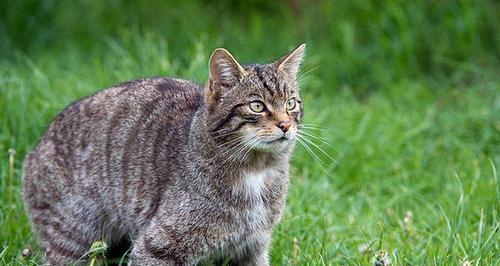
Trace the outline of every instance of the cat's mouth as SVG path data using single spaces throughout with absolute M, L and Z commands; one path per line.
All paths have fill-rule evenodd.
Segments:
M 284 142 L 290 140 L 285 136 L 284 135 L 276 139 L 269 141 L 267 142 L 270 143 L 279 143 Z

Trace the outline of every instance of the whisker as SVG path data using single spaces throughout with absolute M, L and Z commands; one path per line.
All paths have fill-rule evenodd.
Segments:
M 321 170 L 321 171 L 325 173 L 326 175 L 331 177 L 331 175 L 325 167 L 324 163 L 323 162 L 319 157 L 307 144 L 303 139 L 297 138 L 297 140 L 311 156 L 314 160 L 315 162 Z
M 216 136 L 214 136 L 214 138 L 219 139 L 227 136 L 234 135 L 240 132 L 234 131 L 232 132 L 223 133 L 219 134 L 216 134 Z
M 310 136 L 314 138 L 319 140 L 326 141 L 326 138 L 321 136 L 315 135 L 315 134 L 311 132 L 307 132 L 306 130 L 298 130 L 299 135 L 300 134 L 304 134 L 308 136 Z
M 327 129 L 325 128 L 314 126 L 310 126 L 302 124 L 298 127 L 300 128 L 303 129 L 301 128 L 313 130 L 323 131 L 327 131 Z
M 222 154 L 224 156 L 229 155 L 221 164 L 223 167 L 227 161 L 231 162 L 237 157 L 238 157 L 240 151 L 245 148 L 245 143 L 244 141 L 240 141 L 235 145 L 227 150 Z M 231 153 L 233 154 L 228 154 Z
M 301 122 L 300 125 L 304 125 L 313 126 L 321 127 L 320 124 L 316 123 L 305 123 Z
M 247 144 L 248 148 L 244 154 L 242 160 L 241 158 L 239 165 L 238 163 L 238 168 L 240 167 L 243 162 L 244 162 L 247 157 L 247 156 L 252 149 L 253 149 L 253 145 L 259 142 L 259 140 L 256 136 L 255 138 L 253 138 L 251 142 Z
M 327 153 L 318 145 L 312 141 L 308 139 L 303 136 L 298 135 L 302 138 L 302 139 L 315 147 L 331 160 L 332 162 L 336 162 L 336 160 Z
M 245 138 L 245 136 L 240 136 L 236 138 L 221 144 L 220 145 L 219 147 L 223 147 L 222 148 L 230 146 L 236 142 L 238 142 Z
M 304 141 L 299 138 L 297 138 L 297 140 L 311 156 L 315 162 L 317 164 L 321 167 L 323 163 L 321 160 L 312 150 Z
M 326 142 L 326 138 L 321 137 L 314 135 L 314 134 L 302 131 L 298 131 L 298 135 L 304 135 L 302 136 L 307 137 L 305 136 L 315 139 L 323 144 L 324 144 L 333 149 L 335 149 L 335 147 L 331 145 L 327 140 Z

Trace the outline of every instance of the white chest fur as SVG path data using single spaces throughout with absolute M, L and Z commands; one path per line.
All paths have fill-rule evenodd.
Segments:
M 241 187 L 243 193 L 247 194 L 247 196 L 257 196 L 257 197 L 261 194 L 265 187 L 266 183 L 266 179 L 270 177 L 270 171 L 268 170 L 262 170 L 264 171 L 252 172 L 246 172 L 242 174 L 241 185 L 240 183 Z
M 273 177 L 273 170 L 263 170 L 261 171 L 250 171 L 241 173 L 239 180 L 234 189 L 234 192 L 246 199 L 248 204 L 238 210 L 239 216 L 241 220 L 238 223 L 245 226 L 247 230 L 250 230 L 251 234 L 254 234 L 256 229 L 267 225 L 269 212 L 264 203 L 265 193 L 268 193 L 268 187 L 269 183 Z

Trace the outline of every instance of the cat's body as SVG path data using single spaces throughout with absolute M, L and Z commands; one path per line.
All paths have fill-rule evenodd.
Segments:
M 273 225 L 278 222 L 283 208 L 288 184 L 288 160 L 293 147 L 293 140 L 288 141 L 285 128 L 282 137 L 271 144 L 254 142 L 255 148 L 235 135 L 242 130 L 254 126 L 257 113 L 252 111 L 252 118 L 237 100 L 242 91 L 223 91 L 209 81 L 206 89 L 192 82 L 177 79 L 153 78 L 124 83 L 83 99 L 67 107 L 50 125 L 39 143 L 27 157 L 24 164 L 24 199 L 32 222 L 40 240 L 47 264 L 62 265 L 75 262 L 84 255 L 94 241 L 101 240 L 112 245 L 128 237 L 132 238 L 131 265 L 190 265 L 209 260 L 219 261 L 229 258 L 234 264 L 268 265 L 267 253 Z M 248 66 L 245 73 L 261 74 L 273 69 L 261 66 Z M 220 76 L 211 73 L 221 89 L 229 84 L 221 68 Z M 271 82 L 270 78 L 264 77 L 263 82 Z M 298 113 L 293 119 L 298 123 Z M 274 89 L 267 83 L 267 90 Z M 228 106 L 227 99 L 234 101 Z M 295 81 L 290 79 L 287 86 Z M 265 136 L 270 136 L 269 129 Z

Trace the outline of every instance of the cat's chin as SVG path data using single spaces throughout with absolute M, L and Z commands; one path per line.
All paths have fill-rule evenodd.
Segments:
M 253 146 L 252 149 L 256 151 L 270 153 L 279 153 L 284 151 L 291 144 L 291 140 L 285 137 L 282 137 L 277 139 L 269 141 L 265 141 L 261 142 L 260 143 Z

